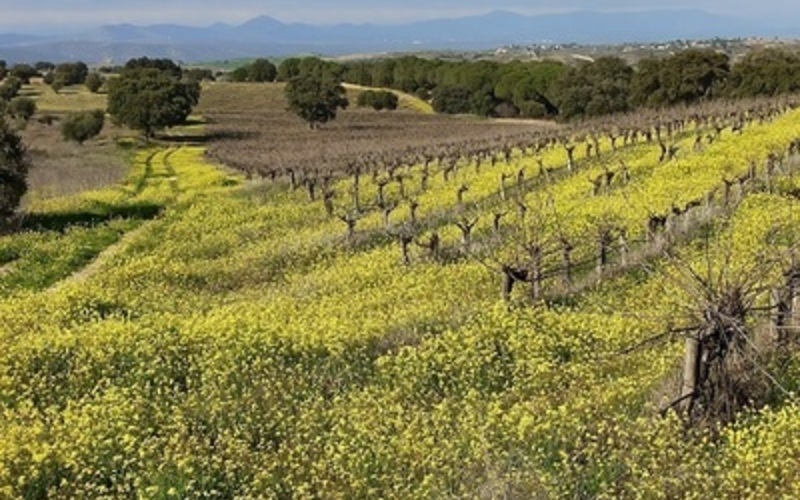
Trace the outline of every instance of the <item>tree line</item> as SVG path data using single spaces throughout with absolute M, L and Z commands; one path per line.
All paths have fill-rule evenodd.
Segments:
M 478 61 L 449 61 L 412 56 L 349 62 L 340 64 L 315 58 L 288 58 L 276 65 L 262 58 L 232 72 L 228 77 L 235 81 L 264 82 L 278 81 L 285 82 L 321 69 L 333 78 L 356 85 L 393 89 L 412 94 L 431 102 L 436 112 L 452 114 L 464 113 L 495 117 L 554 118 L 569 120 L 632 111 L 641 108 L 660 108 L 725 98 L 770 97 L 800 91 L 800 54 L 777 48 L 756 49 L 734 62 L 727 54 L 711 49 L 694 48 L 659 58 L 646 58 L 632 66 L 620 57 L 608 56 L 571 66 L 557 61 L 512 62 Z
M 800 91 L 800 55 L 773 47 L 752 51 L 734 63 L 726 54 L 710 49 L 688 49 L 663 58 L 647 58 L 632 66 L 619 57 L 603 57 L 573 66 L 554 61 L 500 63 L 491 61 L 467 61 L 459 62 L 425 59 L 413 56 L 342 64 L 337 70 L 344 81 L 360 85 L 391 88 L 414 94 L 431 102 L 436 110 L 443 113 L 469 113 L 485 116 L 544 118 L 553 117 L 568 119 L 589 117 L 634 110 L 638 108 L 657 108 L 688 104 L 720 98 L 739 98 L 780 95 Z

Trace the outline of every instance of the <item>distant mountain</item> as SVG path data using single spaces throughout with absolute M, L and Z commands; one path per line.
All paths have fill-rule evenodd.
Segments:
M 0 34 L 0 47 L 10 47 L 27 44 L 38 42 L 44 40 L 44 38 L 32 35 L 20 34 Z
M 218 23 L 208 27 L 191 27 L 169 24 L 138 26 L 127 24 L 105 26 L 94 30 L 65 37 L 44 38 L 24 35 L 0 35 L 0 58 L 11 62 L 45 60 L 57 62 L 78 59 L 93 63 L 122 62 L 133 56 L 169 57 L 186 62 L 260 56 L 281 56 L 308 52 L 326 55 L 391 51 L 448 49 L 474 50 L 512 44 L 557 43 L 602 43 L 647 42 L 681 39 L 731 38 L 753 36 L 800 36 L 800 29 L 784 29 L 749 20 L 712 14 L 698 10 L 653 10 L 638 12 L 608 12 L 578 11 L 569 13 L 529 16 L 498 10 L 484 15 L 449 19 L 441 19 L 395 25 L 347 24 L 324 26 L 282 22 L 267 16 L 258 17 L 237 26 Z

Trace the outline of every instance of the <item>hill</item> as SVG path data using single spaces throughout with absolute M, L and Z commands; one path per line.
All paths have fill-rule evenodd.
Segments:
M 354 53 L 418 50 L 477 50 L 511 44 L 578 43 L 590 44 L 758 36 L 789 36 L 798 34 L 797 30 L 768 25 L 754 21 L 713 14 L 698 10 L 651 10 L 636 12 L 577 11 L 568 13 L 528 16 L 506 11 L 494 11 L 483 15 L 441 19 L 392 25 L 348 24 L 321 26 L 298 23 L 285 23 L 267 16 L 257 17 L 237 26 L 219 23 L 206 27 L 193 27 L 170 24 L 135 26 L 128 24 L 111 25 L 65 37 L 40 38 L 14 35 L 0 35 L 0 57 L 10 61 L 52 60 L 57 61 L 81 59 L 90 62 L 118 62 L 133 56 L 171 57 L 187 62 L 238 57 L 277 56 L 308 52 L 331 56 Z

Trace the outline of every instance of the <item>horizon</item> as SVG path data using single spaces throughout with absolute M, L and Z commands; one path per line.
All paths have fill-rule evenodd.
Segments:
M 524 2 L 507 1 L 499 4 L 482 0 L 465 5 L 448 0 L 437 0 L 426 2 L 415 0 L 401 4 L 393 1 L 384 2 L 380 8 L 368 7 L 363 0 L 350 0 L 334 7 L 320 5 L 322 0 L 306 0 L 299 2 L 278 1 L 265 5 L 261 2 L 234 0 L 225 8 L 197 8 L 197 1 L 190 4 L 185 0 L 172 1 L 167 4 L 146 0 L 135 3 L 129 1 L 117 2 L 112 6 L 92 0 L 71 2 L 81 4 L 65 10 L 62 3 L 51 0 L 33 0 L 23 7 L 10 8 L 7 1 L 0 1 L 0 6 L 5 12 L 0 24 L 0 33 L 39 35 L 67 35 L 111 25 L 147 26 L 161 24 L 178 25 L 190 27 L 208 27 L 218 23 L 237 26 L 259 17 L 269 17 L 286 24 L 304 24 L 316 26 L 328 26 L 346 24 L 397 25 L 413 22 L 479 16 L 498 11 L 504 11 L 526 16 L 569 13 L 578 11 L 607 12 L 632 12 L 670 10 L 679 11 L 696 10 L 787 27 L 800 20 L 800 15 L 790 1 L 778 0 L 771 9 L 756 8 L 742 1 L 728 2 L 718 0 L 651 2 L 647 6 L 628 0 L 604 0 L 599 2 L 588 0 L 570 0 L 566 2 L 540 1 L 533 7 Z

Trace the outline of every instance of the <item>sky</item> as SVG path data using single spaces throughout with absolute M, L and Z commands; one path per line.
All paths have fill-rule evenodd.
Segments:
M 257 16 L 267 15 L 283 21 L 316 24 L 331 24 L 345 22 L 388 24 L 417 20 L 478 14 L 500 9 L 527 14 L 558 12 L 580 9 L 607 10 L 639 10 L 665 8 L 698 8 L 711 12 L 755 19 L 786 26 L 800 21 L 800 2 L 796 0 L 657 0 L 365 0 L 65 0 L 0 0 L 0 32 L 34 33 L 67 32 L 110 24 L 126 23 L 137 24 L 172 23 L 196 26 L 203 26 L 219 22 L 238 24 Z

